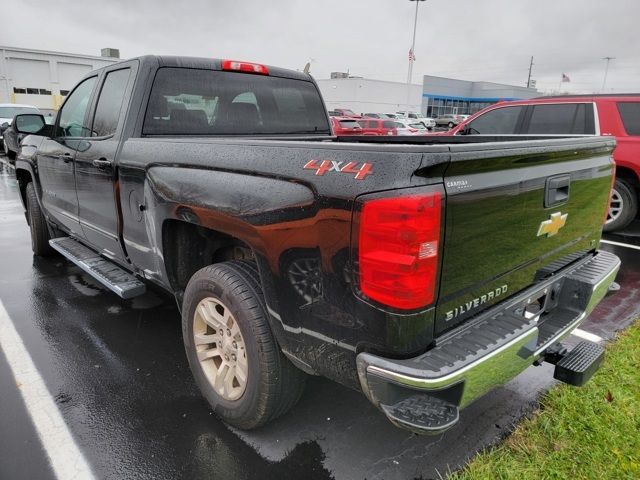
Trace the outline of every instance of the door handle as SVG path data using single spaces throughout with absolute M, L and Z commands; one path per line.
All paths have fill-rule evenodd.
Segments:
M 547 208 L 562 204 L 568 202 L 570 191 L 570 175 L 560 175 L 548 178 L 546 182 L 545 193 L 544 207 Z
M 61 160 L 65 163 L 68 163 L 72 161 L 73 160 L 73 156 L 71 154 L 67 153 L 66 154 L 58 156 L 59 160 Z
M 105 158 L 99 158 L 101 159 L 96 159 L 92 161 L 93 165 L 99 169 L 103 170 L 108 168 L 112 165 L 111 161 Z

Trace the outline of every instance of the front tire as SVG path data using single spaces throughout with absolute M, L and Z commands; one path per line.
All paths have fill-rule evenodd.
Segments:
M 454 127 L 456 125 L 452 122 L 450 122 L 449 121 L 448 126 L 450 129 Z
M 39 205 L 34 185 L 31 182 L 27 184 L 25 194 L 26 198 L 27 212 L 31 236 L 32 252 L 38 256 L 48 256 L 52 254 L 53 250 L 49 244 L 50 236 L 46 219 Z
M 638 197 L 636 189 L 629 183 L 623 179 L 617 178 L 611 193 L 611 197 L 607 219 L 603 229 L 606 233 L 622 229 L 634 220 L 638 212 Z
M 281 352 L 270 329 L 263 295 L 255 265 L 245 261 L 229 261 L 205 267 L 194 274 L 186 288 L 182 312 L 183 339 L 188 360 L 197 385 L 217 415 L 229 424 L 242 429 L 251 429 L 259 427 L 285 413 L 297 402 L 304 388 L 305 374 L 294 366 Z

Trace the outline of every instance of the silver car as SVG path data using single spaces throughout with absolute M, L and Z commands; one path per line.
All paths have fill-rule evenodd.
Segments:
M 437 126 L 448 126 L 450 129 L 457 125 L 464 120 L 464 115 L 452 114 L 443 114 L 434 119 Z

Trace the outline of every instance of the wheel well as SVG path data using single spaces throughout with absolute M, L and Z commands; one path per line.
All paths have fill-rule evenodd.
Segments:
M 253 251 L 247 244 L 238 239 L 218 231 L 213 230 L 194 224 L 178 220 L 166 220 L 163 225 L 163 255 L 168 278 L 174 293 L 181 299 L 189 280 L 198 269 L 212 264 L 235 259 L 254 259 Z
M 624 167 L 616 167 L 616 177 L 626 180 L 629 183 L 637 190 L 640 185 L 640 182 L 636 173 L 631 169 Z
M 28 183 L 32 182 L 32 178 L 30 172 L 26 170 L 22 169 L 18 169 L 16 172 L 16 177 L 18 181 L 19 188 L 21 197 L 24 205 L 26 206 L 26 187 Z

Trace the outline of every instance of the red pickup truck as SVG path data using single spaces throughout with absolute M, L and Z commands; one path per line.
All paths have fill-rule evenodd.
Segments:
M 615 136 L 617 143 L 613 155 L 616 165 L 616 178 L 612 193 L 610 207 L 604 231 L 621 230 L 637 217 L 638 209 L 638 195 L 640 184 L 640 94 L 616 94 L 614 95 L 582 95 L 543 97 L 524 101 L 501 102 L 486 108 L 442 135 L 594 135 Z

